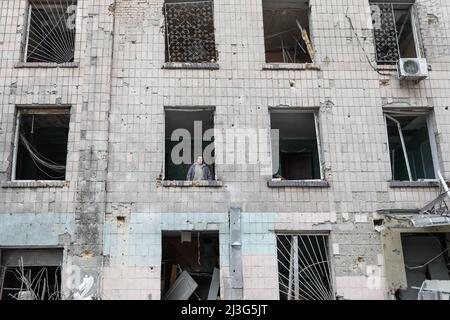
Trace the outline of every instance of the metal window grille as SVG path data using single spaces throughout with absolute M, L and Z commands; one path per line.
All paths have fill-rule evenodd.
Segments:
M 76 0 L 30 0 L 27 17 L 27 26 L 26 41 L 24 51 L 24 62 L 66 63 L 74 61 L 74 51 L 76 28 Z
M 280 298 L 283 300 L 335 300 L 335 297 L 332 278 L 331 266 L 328 242 L 328 235 L 316 234 L 306 234 L 302 235 L 277 235 L 278 269 Z
M 414 47 L 418 58 L 424 56 L 421 36 L 419 30 L 419 20 L 416 5 L 409 3 L 402 3 L 397 2 L 393 3 L 371 3 L 371 11 L 374 34 L 374 40 L 376 52 L 376 59 L 378 63 L 387 64 L 395 64 L 402 57 L 401 48 L 402 37 L 404 36 L 405 30 L 410 30 L 413 34 Z M 405 18 L 400 18 L 399 12 L 409 12 Z
M 165 6 L 166 32 L 167 42 L 166 41 L 167 58 L 168 62 L 181 62 L 200 63 L 215 62 L 217 57 L 215 46 L 213 3 L 212 1 L 198 1 L 196 2 L 166 3 Z

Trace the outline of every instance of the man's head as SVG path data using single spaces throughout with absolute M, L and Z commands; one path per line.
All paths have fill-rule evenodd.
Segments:
M 202 165 L 203 163 L 203 157 L 202 156 L 198 156 L 196 162 L 198 165 Z

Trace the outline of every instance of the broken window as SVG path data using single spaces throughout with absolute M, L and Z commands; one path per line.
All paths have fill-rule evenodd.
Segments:
M 310 35 L 310 11 L 308 1 L 300 0 L 296 1 L 282 0 L 263 0 L 263 14 L 265 43 L 266 63 L 309 63 L 313 62 L 315 53 Z
M 400 181 L 414 181 L 432 179 L 436 179 L 435 170 L 435 158 L 436 160 L 434 135 L 430 129 L 429 120 L 430 116 L 421 112 L 416 113 L 410 112 L 385 112 L 387 127 L 392 174 L 393 180 Z
M 203 180 L 215 180 L 214 149 L 214 110 L 206 109 L 166 109 L 165 116 L 165 133 L 166 137 L 165 144 L 165 180 L 180 181 L 187 180 L 187 176 L 192 164 L 196 162 L 199 156 L 203 156 L 204 162 L 209 170 L 210 178 L 205 176 Z
M 62 291 L 61 288 L 61 273 L 62 257 L 63 253 L 62 249 L 2 249 L 0 257 L 0 294 L 1 300 L 60 300 Z
M 162 243 L 161 296 L 163 300 L 217 300 L 220 295 L 219 248 L 219 236 L 218 232 L 205 232 L 195 231 L 181 232 L 175 231 L 173 232 L 163 232 Z
M 374 32 L 374 38 L 376 50 L 376 58 L 378 63 L 383 64 L 395 64 L 401 58 L 419 58 L 423 57 L 420 35 L 417 23 L 417 17 L 416 8 L 413 1 L 406 0 L 405 3 L 392 2 L 388 3 L 380 3 L 375 1 L 371 1 L 371 9 Z
M 66 63 L 74 61 L 74 51 L 76 27 L 75 23 L 77 0 L 29 0 L 26 28 L 26 36 L 24 46 L 24 62 Z
M 68 143 L 69 123 L 70 117 L 68 108 L 49 109 L 18 108 L 15 143 L 14 148 L 13 161 L 12 180 L 65 180 Z
M 207 0 L 190 1 L 184 0 L 166 0 L 164 8 L 166 27 L 166 62 L 207 63 L 211 63 L 216 62 L 217 58 L 215 43 L 214 12 L 213 1 Z
M 271 114 L 271 129 L 279 130 L 279 155 L 273 155 L 274 174 L 274 178 L 286 180 L 317 180 L 322 178 L 318 144 L 316 112 L 291 112 L 273 111 Z M 275 147 L 272 152 L 276 152 Z
M 301 234 L 297 235 L 277 235 L 278 269 L 280 300 L 334 300 L 335 296 L 333 286 L 329 248 L 329 237 L 325 234 Z
M 447 283 L 447 287 L 450 288 L 450 254 L 449 250 L 450 246 L 450 235 L 442 233 L 415 233 L 410 234 L 402 234 L 401 238 L 405 268 L 407 284 L 408 288 L 397 291 L 397 298 L 403 300 L 417 300 L 423 284 L 439 280 Z

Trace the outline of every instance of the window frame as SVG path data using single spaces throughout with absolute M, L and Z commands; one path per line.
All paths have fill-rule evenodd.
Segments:
M 10 182 L 15 183 L 24 183 L 40 181 L 51 183 L 62 183 L 67 180 L 67 168 L 66 166 L 65 177 L 63 180 L 16 180 L 17 168 L 17 161 L 19 146 L 19 133 L 21 121 L 22 114 L 39 114 L 43 115 L 50 114 L 65 114 L 69 115 L 69 132 L 67 142 L 67 159 L 69 156 L 69 150 L 70 138 L 71 130 L 70 129 L 72 117 L 72 109 L 70 105 L 65 105 L 61 107 L 47 106 L 45 107 L 41 106 L 37 107 L 31 106 L 17 106 L 15 116 L 15 125 L 12 146 L 12 157 L 10 177 Z
M 389 112 L 402 111 L 405 113 L 411 112 L 412 117 L 414 115 L 413 111 L 409 110 L 408 111 L 389 109 L 384 109 L 383 112 L 386 140 L 386 144 L 387 148 L 390 167 L 391 176 L 390 181 L 395 182 L 404 182 L 419 183 L 429 181 L 435 182 L 439 181 L 440 163 L 438 147 L 435 134 L 436 130 L 434 119 L 434 114 L 433 110 L 420 110 L 426 118 L 427 129 L 433 163 L 433 169 L 435 177 L 434 179 L 420 179 L 414 180 L 409 171 L 408 175 L 410 180 L 396 180 L 392 171 L 393 165 L 390 153 L 389 144 L 388 120 L 389 116 Z M 404 157 L 405 161 L 408 161 L 407 167 L 411 166 L 409 158 Z M 421 115 L 418 114 L 417 117 Z
M 78 67 L 77 56 L 77 39 L 79 27 L 79 21 L 81 20 L 80 11 L 81 11 L 80 0 L 75 0 L 75 4 L 71 4 L 69 0 L 67 0 L 69 6 L 74 5 L 76 6 L 75 17 L 75 27 L 73 43 L 73 61 L 69 62 L 65 62 L 59 63 L 58 62 L 46 61 L 32 62 L 28 61 L 28 56 L 30 33 L 32 12 L 33 8 L 33 0 L 27 0 L 24 17 L 24 29 L 23 27 L 21 46 L 20 59 L 19 64 L 15 67 L 20 67 L 37 65 L 71 67 Z M 56 4 L 48 3 L 49 7 Z
M 278 300 L 281 301 L 280 290 L 280 285 L 279 276 L 280 272 L 278 260 L 278 237 L 281 236 L 295 237 L 308 236 L 321 236 L 327 238 L 326 246 L 328 251 L 329 267 L 330 277 L 330 285 L 333 292 L 333 296 L 336 301 L 338 295 L 336 291 L 337 286 L 336 281 L 334 252 L 333 251 L 333 236 L 330 230 L 322 230 L 313 231 L 309 230 L 299 231 L 288 231 L 279 231 L 274 231 L 273 233 L 275 237 L 275 249 L 277 254 L 275 256 L 276 260 L 277 280 L 277 290 Z
M 64 247 L 58 246 L 44 246 L 24 247 L 20 246 L 2 247 L 0 245 L 0 303 L 2 300 L 4 285 L 5 277 L 8 266 L 4 261 L 4 252 L 11 251 L 31 251 L 36 254 L 45 252 L 54 256 L 54 260 L 58 255 L 60 259 L 60 263 L 57 265 L 53 263 L 50 266 L 54 267 L 56 266 L 60 268 L 60 296 L 63 301 L 66 289 L 66 287 L 64 284 L 64 270 L 65 262 L 67 257 L 67 253 Z M 49 266 L 43 263 L 37 263 L 34 267 L 40 267 L 44 268 Z
M 215 158 L 217 158 L 217 150 L 216 143 L 217 141 L 215 136 L 216 130 L 217 112 L 216 107 L 212 106 L 201 106 L 179 107 L 168 106 L 163 109 L 164 125 L 163 130 L 164 134 L 163 143 L 162 161 L 163 161 L 161 174 L 161 178 L 164 186 L 169 187 L 185 187 L 194 185 L 200 187 L 220 187 L 222 182 L 218 179 L 217 170 L 217 162 L 214 163 L 214 172 L 211 172 L 214 180 L 208 181 L 209 180 L 195 182 L 186 180 L 173 180 L 167 179 L 166 174 L 166 145 L 167 139 L 171 138 L 166 136 L 167 116 L 166 111 L 175 112 L 203 112 L 201 111 L 211 112 L 214 120 L 214 124 L 213 128 L 214 132 L 213 140 L 214 146 Z
M 413 36 L 416 55 L 416 59 L 425 58 L 425 52 L 421 34 L 419 28 L 417 17 L 417 2 L 408 2 L 382 1 L 375 1 L 369 0 L 369 8 L 375 5 L 390 5 L 391 7 L 394 20 L 395 20 L 395 5 L 409 5 L 409 12 L 412 32 L 412 36 Z M 391 65 L 397 63 L 397 61 L 379 61 L 377 53 L 377 46 L 376 41 L 375 28 L 372 23 L 373 37 L 373 42 L 375 53 L 375 60 L 378 65 Z M 394 27 L 397 38 L 397 50 L 399 59 L 404 59 L 401 55 L 400 44 L 398 40 L 398 36 L 397 27 L 394 22 Z M 373 20 L 373 16 L 369 17 Z M 371 12 L 371 10 L 368 11 Z
M 164 0 L 162 6 L 163 6 L 164 28 L 164 62 L 163 69 L 209 69 L 213 70 L 218 69 L 218 61 L 219 57 L 217 49 L 216 23 L 215 14 L 215 0 L 206 0 L 176 1 L 168 1 Z M 171 61 L 169 34 L 169 24 L 166 11 L 168 5 L 179 4 L 185 3 L 196 2 L 210 2 L 212 10 L 212 18 L 211 16 L 213 30 L 212 34 L 214 38 L 214 61 L 190 62 L 192 61 Z
M 267 55 L 266 48 L 265 36 L 264 13 L 264 0 L 262 0 L 262 16 L 263 29 L 264 51 L 264 65 L 265 65 L 264 69 L 268 70 L 273 69 L 277 70 L 278 69 L 283 69 L 283 67 L 293 66 L 293 68 L 297 70 L 308 69 L 299 67 L 302 66 L 316 65 L 317 50 L 315 44 L 315 37 L 314 26 L 312 16 L 312 12 L 313 8 L 311 5 L 311 0 L 304 1 L 307 8 L 305 9 L 308 17 L 308 27 L 309 31 L 308 35 L 312 48 L 314 51 L 314 56 L 310 57 L 312 62 L 268 62 L 266 55 Z M 269 67 L 270 66 L 275 66 L 275 68 Z
M 325 181 L 324 164 L 323 160 L 322 147 L 322 143 L 320 125 L 320 114 L 319 109 L 315 108 L 311 109 L 299 108 L 295 109 L 289 108 L 269 108 L 269 126 L 270 132 L 272 129 L 272 113 L 291 113 L 310 114 L 314 114 L 314 120 L 316 140 L 317 147 L 320 177 L 319 179 L 295 180 L 284 180 L 284 181 L 296 183 L 309 182 L 320 182 Z M 273 171 L 273 159 L 274 159 L 272 143 L 272 139 L 269 139 L 270 146 L 270 150 L 272 166 L 272 170 Z M 278 181 L 277 179 L 273 178 L 274 172 L 269 179 L 274 182 Z

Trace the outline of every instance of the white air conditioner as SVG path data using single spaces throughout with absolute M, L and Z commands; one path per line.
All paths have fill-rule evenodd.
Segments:
M 426 58 L 402 58 L 398 61 L 397 66 L 398 72 L 398 76 L 400 80 L 422 80 L 428 77 L 428 64 Z

